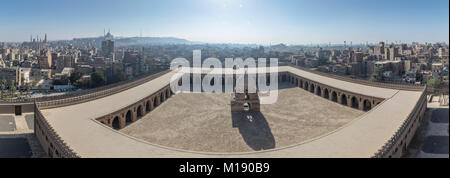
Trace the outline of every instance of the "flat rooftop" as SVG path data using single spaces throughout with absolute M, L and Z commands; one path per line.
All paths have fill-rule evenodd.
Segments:
M 281 83 L 278 99 L 275 104 L 267 105 L 261 105 L 261 113 L 250 112 L 243 114 L 232 114 L 230 106 L 231 94 L 209 94 L 205 93 L 177 94 L 148 114 L 120 131 L 125 134 L 156 144 L 186 150 L 208 152 L 248 152 L 265 150 L 284 147 L 300 143 L 330 132 L 361 116 L 364 112 L 332 102 L 288 83 Z
M 96 119 L 124 108 L 150 95 L 169 84 L 170 78 L 177 72 L 173 71 L 146 83 L 119 93 L 95 100 L 79 104 L 64 107 L 41 110 L 43 115 L 61 138 L 81 157 L 370 157 L 390 139 L 409 115 L 423 92 L 415 91 L 405 91 L 373 87 L 334 79 L 312 73 L 291 67 L 279 67 L 278 72 L 288 72 L 334 87 L 352 92 L 386 99 L 381 104 L 349 123 L 333 131 L 306 142 L 292 145 L 287 147 L 241 153 L 217 154 L 206 152 L 189 151 L 155 144 L 114 130 L 95 120 Z M 162 108 L 167 103 L 163 103 Z

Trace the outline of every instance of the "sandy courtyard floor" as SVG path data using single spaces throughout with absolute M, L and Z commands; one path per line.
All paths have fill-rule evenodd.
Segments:
M 120 132 L 160 145 L 193 151 L 212 152 L 245 152 L 278 148 L 300 143 L 333 131 L 362 115 L 364 112 L 329 101 L 299 88 L 293 88 L 286 84 L 282 84 L 277 103 L 270 105 L 261 105 L 261 113 L 232 114 L 230 108 L 231 94 L 177 94 L 136 122 L 124 128 Z

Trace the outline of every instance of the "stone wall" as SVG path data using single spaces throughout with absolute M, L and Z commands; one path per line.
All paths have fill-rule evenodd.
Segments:
M 365 111 L 369 111 L 383 101 L 384 99 L 351 92 L 335 88 L 335 87 L 323 84 L 318 81 L 314 81 L 289 73 L 285 73 L 287 74 L 282 74 L 281 78 L 286 81 L 298 87 L 329 100 L 346 106 Z
M 422 94 L 419 100 L 414 108 L 407 118 L 397 131 L 387 143 L 376 153 L 375 153 L 373 157 L 378 158 L 400 158 L 406 152 L 410 142 L 414 136 L 417 129 L 420 125 L 427 107 L 426 96 L 426 89 L 424 89 Z
M 0 104 L 0 114 L 15 114 L 15 110 L 16 106 L 20 106 L 21 110 L 21 113 L 29 113 L 34 112 L 34 103 L 12 103 L 8 104 Z
M 96 120 L 108 126 L 117 130 L 121 129 L 134 122 L 138 120 L 142 117 L 154 110 L 157 107 L 168 99 L 174 94 L 171 90 L 169 84 L 156 92 L 133 104 L 113 113 L 97 118 Z
M 34 125 L 35 130 L 34 132 L 40 143 L 43 149 L 48 155 L 49 157 L 54 158 L 75 158 L 79 157 L 64 141 L 55 131 L 51 125 L 45 119 L 40 111 L 36 105 L 35 112 L 34 118 L 35 116 Z

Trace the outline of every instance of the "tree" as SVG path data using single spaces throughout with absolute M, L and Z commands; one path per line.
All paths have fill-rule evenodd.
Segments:
M 73 84 L 80 79 L 81 79 L 81 77 L 85 74 L 81 72 L 74 72 L 70 75 L 69 79 L 71 84 Z
M 427 84 L 429 87 L 436 88 L 441 88 L 444 84 L 443 80 L 441 79 L 435 78 L 431 78 L 433 79 L 429 79 L 427 82 Z
M 16 90 L 15 81 L 16 80 L 11 80 L 10 89 L 12 97 L 15 97 Z
M 69 77 L 66 75 L 64 75 L 60 78 L 62 79 L 55 80 L 53 81 L 53 85 L 68 85 L 69 83 Z
M 43 93 L 43 87 L 44 86 L 40 85 L 39 84 L 38 89 L 40 93 Z
M 384 81 L 385 79 L 383 74 L 384 72 L 384 68 L 382 67 L 380 67 L 376 69 L 372 75 L 371 79 L 369 80 L 377 82 Z
M 85 80 L 77 80 L 73 85 L 78 88 L 89 88 L 89 81 Z
M 25 87 L 28 95 L 30 93 L 31 85 L 31 83 L 27 83 L 26 82 Z
M 91 74 L 91 83 L 92 87 L 98 87 L 104 85 L 106 80 L 104 74 L 100 72 L 95 72 Z
M 2 81 L 0 85 L 1 85 L 1 98 L 3 99 L 4 98 L 4 94 L 6 87 L 6 79 L 2 79 Z

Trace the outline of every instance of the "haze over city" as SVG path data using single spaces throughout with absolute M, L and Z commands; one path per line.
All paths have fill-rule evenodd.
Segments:
M 37 1 L 19 0 L 0 0 L 5 5 L 0 14 L 3 18 L 3 24 L 0 28 L 0 41 L 13 42 L 29 41 L 30 36 L 43 35 L 47 32 L 50 41 L 57 40 L 65 40 L 84 37 L 97 37 L 103 35 L 103 29 L 109 30 L 117 36 L 177 37 L 193 41 L 213 43 L 274 44 L 282 43 L 287 44 L 341 44 L 345 41 L 355 44 L 368 43 L 376 43 L 380 41 L 409 43 L 414 42 L 425 43 L 448 42 L 449 36 L 449 1 L 445 0 L 420 1 L 416 0 L 291 0 L 276 1 L 264 0 L 198 0 L 192 1 L 170 0 L 163 1 L 155 0 L 136 0 L 132 1 L 108 0 L 89 1 L 85 0 L 70 0 L 66 1 L 52 0 Z

